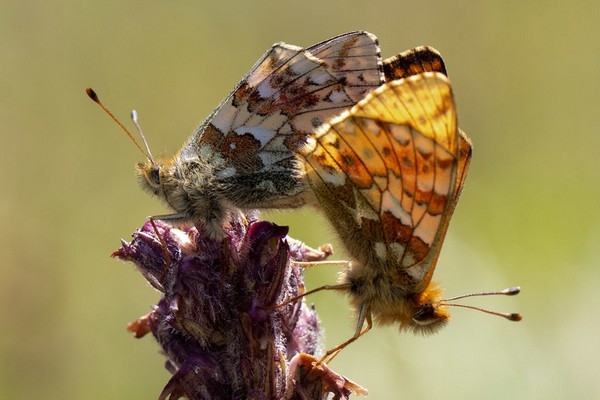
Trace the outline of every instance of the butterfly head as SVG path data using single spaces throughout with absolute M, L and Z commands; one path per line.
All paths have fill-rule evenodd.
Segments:
M 145 190 L 157 196 L 162 197 L 161 193 L 165 194 L 162 188 L 162 183 L 165 179 L 160 175 L 164 173 L 164 169 L 162 165 L 157 163 L 152 160 L 149 160 L 144 163 L 138 163 L 136 166 L 136 174 L 138 177 L 141 187 Z
M 176 156 L 171 158 L 155 159 L 149 159 L 144 163 L 139 163 L 136 167 L 136 173 L 142 189 L 156 196 L 162 200 L 176 212 L 158 216 L 155 218 L 174 223 L 185 223 L 189 222 L 203 226 L 207 235 L 214 239 L 222 238 L 224 234 L 222 225 L 227 215 L 231 212 L 231 208 L 220 196 L 218 192 L 218 183 L 209 164 L 198 160 L 184 160 Z
M 445 326 L 450 319 L 450 314 L 445 303 L 441 299 L 442 289 L 435 282 L 430 282 L 426 289 L 415 296 L 410 321 L 407 327 L 416 333 L 427 335 L 435 333 Z
M 136 174 L 142 189 L 158 197 L 164 201 L 178 213 L 185 213 L 190 206 L 188 197 L 185 191 L 185 187 L 182 182 L 181 175 L 178 171 L 177 164 L 174 159 L 161 159 L 157 160 L 149 159 L 144 163 L 140 163 L 136 165 Z
M 474 306 L 457 303 L 453 301 L 465 298 L 479 296 L 502 295 L 514 296 L 520 292 L 520 287 L 512 287 L 499 291 L 476 293 L 472 293 L 451 298 L 441 299 L 441 289 L 436 283 L 430 282 L 426 289 L 415 297 L 415 306 L 412 313 L 411 321 L 407 327 L 417 333 L 421 333 L 425 335 L 431 334 L 436 332 L 447 324 L 450 319 L 450 314 L 447 308 L 452 306 L 471 309 L 502 317 L 511 321 L 520 321 L 522 318 L 519 313 L 504 313 L 490 310 Z
M 423 289 L 415 288 L 412 294 L 404 291 L 400 291 L 380 276 L 369 275 L 369 279 L 363 279 L 365 275 L 358 277 L 357 273 L 363 273 L 368 271 L 355 265 L 352 270 L 347 270 L 345 276 L 354 305 L 357 310 L 366 310 L 365 316 L 369 315 L 380 325 L 399 325 L 401 331 L 409 331 L 416 334 L 429 335 L 437 332 L 449 322 L 450 316 L 446 302 L 442 298 L 442 289 L 436 282 L 431 282 Z M 364 320 L 359 313 L 359 319 L 358 324 L 362 327 Z

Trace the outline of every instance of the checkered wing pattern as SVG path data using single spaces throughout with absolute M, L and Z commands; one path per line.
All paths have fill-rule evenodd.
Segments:
M 247 199 L 248 204 L 237 204 L 255 208 L 285 206 L 277 203 L 279 197 L 283 203 L 301 189 L 294 156 L 300 146 L 304 145 L 308 136 L 319 126 L 329 119 L 354 105 L 368 93 L 384 83 L 380 51 L 376 37 L 366 32 L 353 32 L 339 36 L 305 49 L 282 43 L 273 46 L 256 64 L 249 73 L 202 125 L 180 153 L 183 160 L 200 156 L 207 158 L 224 186 L 236 191 L 230 196 L 243 202 Z
M 390 82 L 377 89 L 351 109 L 321 128 L 301 153 L 309 181 L 323 208 L 353 257 L 362 264 L 377 269 L 395 270 L 404 277 L 405 285 L 420 286 L 428 283 L 466 172 L 470 155 L 470 143 L 458 130 L 452 92 L 446 77 L 440 73 L 427 72 Z

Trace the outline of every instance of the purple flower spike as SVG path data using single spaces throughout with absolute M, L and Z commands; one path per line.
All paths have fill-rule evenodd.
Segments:
M 320 399 L 332 394 L 334 398 L 344 399 L 352 392 L 362 395 L 363 389 L 331 371 L 325 364 L 316 365 L 315 354 L 321 349 L 319 320 L 314 308 L 306 306 L 304 298 L 293 300 L 304 291 L 302 269 L 295 261 L 319 261 L 331 254 L 331 246 L 324 246 L 316 250 L 286 236 L 289 228 L 262 221 L 249 222 L 241 218 L 229 222 L 223 241 L 210 239 L 201 229 L 194 227 L 176 229 L 162 222 L 146 223 L 130 243 L 123 242 L 122 247 L 112 255 L 133 262 L 143 276 L 164 295 L 151 312 L 130 324 L 128 328 L 137 338 L 152 333 L 167 357 L 166 367 L 173 375 L 158 399 L 172 400 L 182 397 L 196 399 Z

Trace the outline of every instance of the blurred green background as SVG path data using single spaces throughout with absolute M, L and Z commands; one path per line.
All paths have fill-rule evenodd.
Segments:
M 109 258 L 110 253 L 151 215 L 166 212 L 157 199 L 150 198 L 137 187 L 132 166 L 143 158 L 118 128 L 83 94 L 89 85 L 128 126 L 129 109 L 136 107 L 154 153 L 172 154 L 265 51 L 279 40 L 304 47 L 350 30 L 365 29 L 379 36 L 384 58 L 424 43 L 435 47 L 443 54 L 454 88 L 460 124 L 476 144 L 472 168 L 438 264 L 436 279 L 442 281 L 448 296 L 521 284 L 524 292 L 515 298 L 480 298 L 469 302 L 494 309 L 523 312 L 524 320 L 518 324 L 468 310 L 455 309 L 453 322 L 436 336 L 424 338 L 398 333 L 396 328 L 376 328 L 333 361 L 332 368 L 370 389 L 370 398 L 442 399 L 591 399 L 600 397 L 600 345 L 598 244 L 600 237 L 599 189 L 600 103 L 600 3 L 596 1 L 354 1 L 252 2 L 150 1 L 5 1 L 0 1 L 0 107 L 2 188 L 0 198 L 1 237 L 0 302 L 0 398 L 59 399 L 156 398 L 169 377 L 153 339 L 134 340 L 125 330 L 126 323 L 146 313 L 159 296 L 132 267 Z M 336 293 L 320 293 L 311 297 L 321 315 L 329 347 L 347 338 L 355 327 L 346 299 Z M 313 246 L 333 241 L 339 259 L 344 254 L 324 219 L 314 219 L 312 210 L 264 215 L 278 223 L 291 225 L 291 234 Z M 306 282 L 310 288 L 336 280 L 336 267 L 309 270 Z

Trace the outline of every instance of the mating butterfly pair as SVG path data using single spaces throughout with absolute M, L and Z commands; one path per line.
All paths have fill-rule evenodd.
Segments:
M 471 155 L 471 142 L 457 126 L 455 106 L 442 59 L 433 48 L 419 47 L 382 62 L 377 37 L 359 30 L 339 36 L 305 49 L 281 43 L 271 48 L 197 130 L 173 158 L 161 160 L 150 159 L 137 168 L 143 188 L 162 198 L 176 213 L 153 217 L 172 222 L 190 221 L 203 226 L 211 237 L 221 237 L 223 224 L 229 214 L 239 209 L 288 208 L 310 204 L 322 209 L 340 236 L 352 258 L 338 284 L 328 288 L 348 292 L 359 314 L 354 337 L 327 353 L 333 354 L 371 327 L 373 317 L 380 323 L 399 323 L 400 327 L 428 333 L 444 325 L 449 318 L 446 301 L 440 300 L 441 290 L 431 279 L 446 231 L 465 179 Z M 514 294 L 519 290 L 514 288 L 502 294 Z M 519 315 L 511 314 L 507 318 L 516 320 Z

